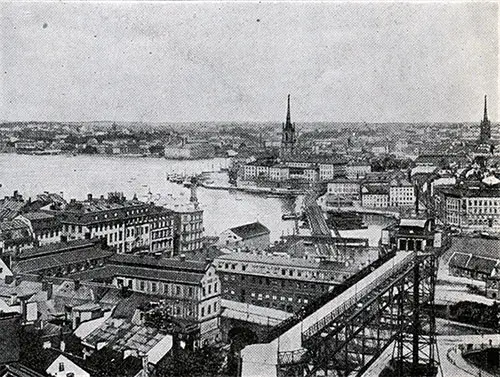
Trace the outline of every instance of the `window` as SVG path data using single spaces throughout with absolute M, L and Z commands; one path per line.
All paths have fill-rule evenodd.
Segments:
M 201 317 L 203 317 L 205 315 L 205 311 L 203 306 L 201 309 Z

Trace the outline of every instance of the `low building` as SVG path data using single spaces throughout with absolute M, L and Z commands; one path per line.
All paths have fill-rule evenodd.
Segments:
M 0 255 L 7 255 L 14 256 L 26 250 L 34 247 L 34 239 L 31 231 L 28 225 L 24 222 L 18 219 L 14 219 L 0 222 Z
M 448 244 L 445 233 L 437 229 L 433 219 L 401 219 L 398 223 L 385 228 L 382 231 L 381 244 L 386 247 L 392 250 L 403 251 L 424 251 L 430 248 L 441 248 Z
M 81 366 L 84 362 L 83 358 L 80 363 L 75 362 L 75 358 L 69 358 L 68 356 L 61 353 L 55 359 L 47 368 L 45 371 L 49 376 L 58 377 L 65 377 L 69 376 L 78 377 L 90 377 L 91 375 L 88 371 Z
M 220 234 L 218 243 L 221 247 L 232 248 L 243 248 L 255 250 L 259 249 L 262 250 L 268 247 L 270 243 L 270 230 L 259 222 L 252 223 L 231 228 L 226 230 Z
M 237 301 L 292 312 L 297 311 L 320 295 L 328 291 L 355 273 L 356 268 L 347 266 L 345 263 L 325 262 L 280 256 L 274 256 L 241 252 L 237 252 L 217 257 L 214 262 L 222 284 L 222 299 Z

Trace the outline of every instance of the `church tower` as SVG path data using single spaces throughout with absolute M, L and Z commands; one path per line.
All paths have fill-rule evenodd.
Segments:
M 290 102 L 290 95 L 288 95 L 287 109 L 286 122 L 283 124 L 282 129 L 281 153 L 281 157 L 284 158 L 290 157 L 294 152 L 295 142 L 296 144 L 295 125 L 291 123 Z
M 485 94 L 484 101 L 484 112 L 483 119 L 480 124 L 480 143 L 485 144 L 489 144 L 491 139 L 491 123 L 488 118 L 487 109 L 487 97 Z

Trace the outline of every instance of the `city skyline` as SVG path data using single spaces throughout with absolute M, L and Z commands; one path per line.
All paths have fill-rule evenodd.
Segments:
M 3 3 L 2 7 L 2 109 L 0 119 L 7 121 L 73 121 L 214 122 L 239 121 L 243 122 L 284 121 L 287 93 L 292 95 L 292 116 L 295 123 L 312 121 L 387 123 L 396 122 L 477 122 L 481 120 L 483 96 L 488 95 L 489 119 L 498 120 L 498 5 L 494 3 L 414 4 L 280 3 L 166 3 L 117 4 Z

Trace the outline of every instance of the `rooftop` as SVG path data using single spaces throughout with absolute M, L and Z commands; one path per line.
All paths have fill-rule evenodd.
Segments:
M 230 231 L 243 239 L 248 239 L 259 236 L 270 234 L 270 230 L 258 221 L 253 223 L 246 224 L 231 228 L 230 227 Z

